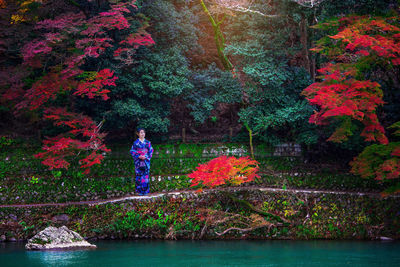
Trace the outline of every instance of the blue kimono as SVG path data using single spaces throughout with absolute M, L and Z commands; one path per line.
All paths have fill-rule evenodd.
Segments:
M 135 169 L 135 173 L 136 177 L 135 180 L 136 188 L 136 192 L 141 195 L 145 195 L 149 193 L 149 180 L 150 164 L 150 160 L 153 154 L 153 149 L 151 145 L 150 141 L 145 139 L 142 143 L 138 138 L 133 144 L 131 148 L 130 153 L 134 159 Z M 145 160 L 141 160 L 138 156 L 143 155 L 147 158 Z

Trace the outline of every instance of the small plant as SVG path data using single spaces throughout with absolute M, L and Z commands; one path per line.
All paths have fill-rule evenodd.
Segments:
M 110 227 L 116 231 L 119 231 L 123 233 L 123 235 L 127 235 L 128 230 L 129 231 L 134 231 L 142 228 L 143 220 L 142 215 L 134 210 L 129 210 L 123 217 L 116 220 L 114 222 Z
M 35 228 L 35 225 L 28 226 L 26 223 L 27 222 L 22 221 L 18 223 L 23 227 L 23 231 L 27 231 L 31 230 Z
M 32 242 L 32 243 L 39 244 L 43 245 L 51 243 L 51 241 L 47 240 L 46 241 L 38 238 L 35 238 Z
M 58 170 L 56 171 L 52 171 L 52 174 L 54 178 L 60 178 L 62 175 L 62 171 Z
M 85 174 L 83 172 L 79 171 L 74 171 L 72 175 L 75 179 L 76 178 L 80 179 L 85 177 Z
M 9 146 L 15 143 L 15 142 L 12 138 L 5 136 L 0 136 L 0 148 L 2 148 L 6 146 Z
M 32 176 L 30 180 L 30 183 L 33 184 L 38 184 L 39 182 L 39 178 L 34 176 Z

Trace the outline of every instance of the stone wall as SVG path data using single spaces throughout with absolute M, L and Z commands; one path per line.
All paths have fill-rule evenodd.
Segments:
M 28 239 L 49 225 L 58 227 L 64 225 L 88 239 L 133 239 L 146 238 L 169 239 L 364 239 L 368 240 L 389 238 L 400 239 L 400 222 L 399 218 L 400 206 L 400 197 L 382 198 L 378 195 L 366 194 L 342 194 L 318 192 L 272 191 L 262 191 L 255 189 L 238 188 L 230 191 L 207 190 L 200 193 L 189 193 L 173 194 L 155 197 L 145 197 L 98 205 L 73 205 L 58 207 L 53 206 L 14 208 L 0 208 L 0 239 L 11 241 Z

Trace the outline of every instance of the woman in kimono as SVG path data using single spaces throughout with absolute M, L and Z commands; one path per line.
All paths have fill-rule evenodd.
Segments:
M 150 141 L 145 139 L 145 130 L 142 128 L 138 128 L 137 131 L 138 138 L 133 144 L 131 148 L 130 153 L 134 160 L 135 167 L 135 171 L 136 179 L 135 177 L 136 192 L 140 195 L 145 195 L 149 193 L 149 180 L 150 164 L 150 160 L 153 154 L 153 149 L 151 145 Z

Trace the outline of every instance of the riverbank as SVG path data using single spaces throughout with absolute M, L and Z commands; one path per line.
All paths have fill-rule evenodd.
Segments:
M 46 227 L 66 225 L 71 230 L 76 231 L 89 240 L 109 239 L 222 239 L 354 239 L 371 240 L 385 238 L 400 239 L 400 198 L 395 196 L 383 198 L 378 194 L 309 190 L 291 190 L 277 189 L 265 190 L 258 188 L 238 188 L 229 190 L 182 191 L 178 193 L 153 194 L 152 197 L 142 198 L 137 197 L 117 198 L 111 201 L 91 203 L 39 206 L 32 205 L 13 207 L 0 207 L 0 239 L 7 241 L 26 240 Z

